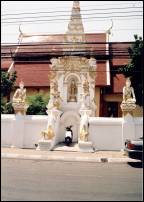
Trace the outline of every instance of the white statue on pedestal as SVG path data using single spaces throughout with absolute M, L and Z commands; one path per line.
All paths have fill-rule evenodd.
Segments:
M 26 89 L 24 87 L 24 82 L 21 81 L 19 84 L 20 89 L 19 87 L 14 94 L 13 99 L 12 98 L 13 103 L 25 103 L 26 95 Z
M 17 114 L 25 115 L 27 110 L 28 106 L 26 103 L 26 89 L 24 87 L 24 82 L 21 81 L 19 84 L 19 86 L 20 88 L 16 90 L 12 99 L 12 105 L 14 109 L 16 115 Z
M 123 112 L 124 117 L 125 116 L 129 113 L 129 114 L 133 115 L 133 110 L 135 110 L 136 106 L 136 100 L 134 90 L 132 86 L 131 88 L 131 83 L 130 78 L 127 78 L 126 81 L 126 86 L 124 86 L 123 91 L 123 100 L 121 105 L 120 106 Z
M 124 86 L 123 91 L 123 99 L 122 103 L 135 103 L 136 101 L 135 95 L 133 87 L 131 87 L 131 83 L 130 78 L 127 78 L 126 82 L 126 86 Z

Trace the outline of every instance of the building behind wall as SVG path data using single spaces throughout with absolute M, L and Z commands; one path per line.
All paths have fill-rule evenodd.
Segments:
M 45 94 L 49 93 L 50 85 L 49 77 L 50 67 L 50 59 L 54 57 L 60 57 L 66 55 L 72 54 L 76 54 L 90 58 L 92 55 L 96 60 L 96 71 L 93 73 L 96 74 L 95 89 L 95 98 L 97 109 L 96 116 L 105 117 L 121 117 L 122 115 L 120 107 L 122 100 L 122 89 L 125 84 L 125 77 L 117 71 L 120 67 L 122 67 L 128 63 L 130 59 L 128 53 L 128 47 L 131 46 L 132 42 L 125 42 L 109 43 L 108 39 L 110 34 L 107 32 L 105 33 L 90 33 L 92 34 L 85 33 L 85 39 L 86 43 L 84 45 L 86 48 L 86 52 L 82 53 L 74 53 L 64 52 L 65 40 L 66 34 L 48 35 L 44 35 L 32 34 L 34 35 L 20 33 L 19 40 L 19 44 L 15 46 L 2 46 L 2 64 L 1 68 L 3 71 L 7 71 L 11 72 L 15 70 L 17 73 L 17 78 L 16 82 L 15 87 L 18 87 L 20 81 L 23 80 L 27 89 L 27 95 L 35 94 L 40 92 Z M 137 106 L 137 110 L 135 112 L 135 116 L 142 116 L 142 108 Z M 78 9 L 80 12 L 80 8 L 76 7 L 72 9 Z M 13 91 L 11 96 L 12 98 Z

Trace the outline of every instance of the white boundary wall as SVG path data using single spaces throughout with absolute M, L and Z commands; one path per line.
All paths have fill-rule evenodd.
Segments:
M 1 115 L 1 145 L 4 147 L 9 147 L 14 146 L 20 148 L 35 148 L 35 145 L 41 137 L 41 131 L 46 129 L 47 124 L 48 116 L 40 115 L 35 115 L 37 116 L 31 115 L 24 116 L 6 115 Z M 89 120 L 89 140 L 92 141 L 93 145 L 94 145 L 95 149 L 102 150 L 120 150 L 123 148 L 125 139 L 128 138 L 132 138 L 133 140 L 133 133 L 132 135 L 130 131 L 123 131 L 125 127 L 123 127 L 124 118 L 110 118 L 94 117 L 90 117 Z M 138 117 L 133 119 L 134 127 L 134 137 L 137 138 L 143 136 L 143 119 L 142 117 Z M 126 124 L 130 124 L 127 121 Z M 123 136 L 124 133 L 124 138 Z
M 90 117 L 89 122 L 90 125 L 89 126 L 90 140 L 92 141 L 95 148 L 95 149 L 102 150 L 121 150 L 122 146 L 122 118 L 100 118 Z

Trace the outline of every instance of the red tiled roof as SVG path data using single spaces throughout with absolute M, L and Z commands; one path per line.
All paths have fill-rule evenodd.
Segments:
M 14 66 L 14 70 L 16 70 L 17 74 L 16 86 L 18 86 L 20 81 L 23 80 L 25 84 L 26 87 L 45 87 L 49 86 L 49 81 L 48 77 L 50 68 L 50 64 L 45 64 L 39 63 L 41 64 L 36 63 L 30 64 L 26 63 L 28 64 L 15 64 Z M 99 62 L 98 60 L 97 64 L 96 75 L 96 86 L 105 86 L 107 85 L 106 68 L 106 63 L 105 61 Z
M 125 85 L 125 78 L 123 74 L 115 74 L 117 75 L 113 77 L 113 93 L 122 93 L 123 89 L 123 88 Z
M 49 64 L 39 63 L 38 62 L 32 63 L 24 63 L 20 62 L 22 63 L 15 63 L 15 68 L 14 68 L 17 72 L 18 79 L 17 77 L 16 85 L 18 85 L 21 80 L 23 80 L 25 84 L 26 87 L 45 87 L 49 86 L 49 83 L 48 76 L 50 68 Z M 27 46 L 21 46 L 18 52 L 23 54 L 29 52 L 31 55 L 35 52 L 41 52 L 42 55 L 44 53 L 42 52 L 48 53 L 48 51 L 52 52 L 58 48 L 54 45 L 48 46 L 44 46 L 40 43 L 51 42 L 63 42 L 64 40 L 64 34 L 58 34 L 60 35 L 42 36 L 24 36 L 22 43 L 27 43 L 32 45 L 27 48 Z M 108 85 L 107 82 L 107 74 L 106 61 L 103 61 L 97 60 L 96 79 L 96 86 L 104 86 Z M 113 53 L 112 64 L 113 67 L 115 67 L 123 65 L 128 63 L 128 58 L 115 58 L 116 51 L 120 49 L 126 51 L 130 45 L 131 44 L 115 43 L 110 45 L 110 47 Z M 113 92 L 116 93 L 122 92 L 122 89 L 125 84 L 125 80 L 124 75 L 120 74 L 113 78 Z M 104 33 L 100 33 L 98 34 L 86 34 L 86 41 L 89 42 L 106 42 L 106 34 Z M 98 50 L 104 50 L 104 54 L 106 49 L 106 44 L 91 44 L 86 46 L 89 48 L 87 49 L 92 50 L 97 50 L 97 53 L 99 52 Z M 11 58 L 6 60 L 3 59 L 1 68 L 4 69 L 8 69 L 12 62 Z M 5 54 L 7 51 L 10 55 L 10 49 L 13 50 L 13 54 L 15 51 L 16 47 L 12 48 L 10 47 L 8 48 L 2 47 L 2 54 Z M 39 43 L 39 48 L 37 45 L 36 47 L 31 44 L 36 43 L 36 39 Z M 59 45 L 59 49 L 61 49 L 61 51 L 63 47 Z
M 17 75 L 16 86 L 18 86 L 20 81 L 22 80 L 25 84 L 26 87 L 45 87 L 49 86 L 49 82 L 48 77 L 49 71 L 50 69 L 49 64 L 40 64 L 34 63 L 36 64 L 15 64 L 14 70 L 15 69 L 17 71 Z
M 1 46 L 1 69 L 4 70 L 8 70 L 13 61 L 11 57 L 11 53 L 14 52 L 15 52 L 16 48 L 17 47 L 11 46 Z
M 17 77 L 16 85 L 18 85 L 20 81 L 20 80 L 24 80 L 25 86 L 29 87 L 36 86 L 48 86 L 49 84 L 48 78 L 49 70 L 50 68 L 48 64 L 37 64 L 39 63 L 28 64 L 16 63 L 15 65 L 15 69 L 17 72 L 18 79 Z M 54 45 L 49 45 L 51 46 L 45 45 L 44 46 L 40 43 L 59 42 L 63 42 L 64 40 L 64 34 L 58 34 L 60 35 L 38 36 L 24 36 L 23 41 L 22 39 L 22 44 L 26 43 L 31 44 L 38 42 L 39 46 L 33 46 L 33 45 L 26 47 L 28 46 L 21 46 L 18 51 L 18 53 L 24 54 L 30 52 L 28 53 L 33 54 L 36 52 L 43 52 L 47 53 L 49 52 L 56 51 L 58 47 L 60 51 L 64 47 L 61 45 L 58 46 Z M 102 62 L 98 62 L 97 67 L 97 73 L 96 85 L 99 86 L 103 86 L 107 85 L 106 74 L 106 62 L 104 61 Z M 102 33 L 98 34 L 86 34 L 86 42 L 106 42 L 106 35 L 105 33 Z M 91 45 L 86 45 L 89 50 L 96 50 L 100 49 L 105 51 L 107 45 L 103 44 L 89 44 Z
M 36 36 L 38 35 L 32 36 L 27 36 L 23 38 L 21 45 L 18 51 L 19 54 L 23 54 L 32 53 L 32 54 L 39 53 L 48 53 L 60 51 L 63 51 L 63 48 L 69 47 L 66 45 L 61 45 L 59 44 L 57 45 L 53 43 L 64 43 L 64 40 L 65 34 L 60 34 L 58 35 L 51 35 L 45 36 L 47 35 L 41 36 Z M 85 34 L 86 40 L 86 42 L 93 42 L 91 43 L 98 42 L 106 42 L 106 34 L 104 33 L 97 34 L 97 33 L 95 34 Z M 84 47 L 88 50 L 90 51 L 99 50 L 99 49 L 104 51 L 105 54 L 106 46 L 105 44 L 85 44 Z M 36 45 L 36 46 L 34 45 L 35 43 Z M 42 44 L 43 42 L 43 46 Z M 52 43 L 54 44 L 51 44 Z M 27 45 L 29 46 L 26 46 Z
M 15 51 L 17 47 L 18 46 L 8 45 L 2 45 L 1 48 L 1 55 L 7 54 L 11 55 L 11 53 Z
M 10 59 L 3 59 L 5 60 L 1 60 L 1 69 L 4 70 L 8 70 L 13 61 Z

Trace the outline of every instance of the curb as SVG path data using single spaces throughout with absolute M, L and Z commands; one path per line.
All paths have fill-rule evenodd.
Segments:
M 52 155 L 54 156 L 38 155 L 28 155 L 20 154 L 6 153 L 2 153 L 1 156 L 1 158 L 6 159 L 16 159 L 31 160 L 35 160 L 52 161 L 68 161 L 83 162 L 87 162 L 104 163 L 120 163 L 137 162 L 141 162 L 140 160 L 128 158 L 115 158 L 99 157 L 94 158 L 86 157 L 68 157 L 60 156 Z

